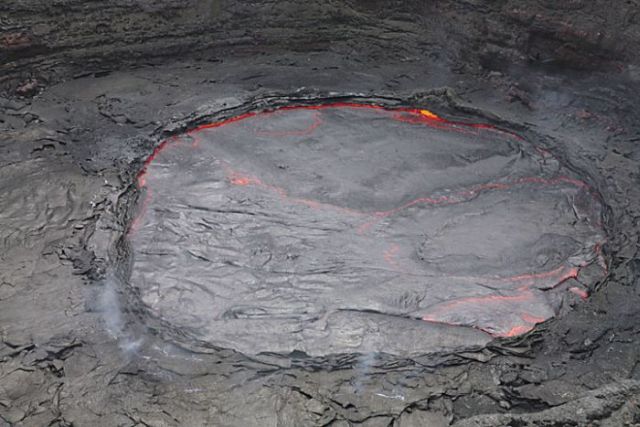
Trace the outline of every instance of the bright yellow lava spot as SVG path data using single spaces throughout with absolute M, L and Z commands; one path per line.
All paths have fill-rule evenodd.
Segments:
M 431 119 L 438 120 L 440 119 L 440 117 L 434 113 L 428 110 L 420 110 L 420 114 L 426 117 Z

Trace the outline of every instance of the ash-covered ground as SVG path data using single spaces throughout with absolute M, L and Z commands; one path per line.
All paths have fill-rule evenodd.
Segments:
M 12 0 L 0 5 L 0 51 L 2 63 L 0 110 L 0 424 L 32 426 L 138 425 L 349 426 L 639 425 L 640 421 L 638 245 L 640 208 L 638 102 L 640 75 L 635 47 L 640 39 L 637 2 L 493 2 L 314 2 L 160 1 L 66 1 L 55 4 Z M 287 105 L 316 105 L 331 101 L 430 111 L 450 122 L 487 124 L 479 134 L 453 133 L 412 120 L 373 120 L 374 110 L 295 110 L 262 124 L 263 115 L 205 131 L 203 125 Z M 428 301 L 446 304 L 460 276 L 474 275 L 475 297 L 507 283 L 517 293 L 519 277 L 528 276 L 542 299 L 519 307 L 523 325 L 480 304 L 440 310 Z M 211 270 L 221 273 L 223 290 L 201 281 Z M 415 277 L 439 278 L 426 296 Z M 413 295 L 396 295 L 395 289 L 414 280 Z M 446 206 L 411 202 L 460 197 Z M 335 283 L 347 283 L 349 294 L 336 292 Z M 194 280 L 176 285 L 174 272 Z M 397 152 L 379 141 L 397 140 Z M 229 227 L 237 230 L 233 241 L 225 237 Z M 314 337 L 303 337 L 315 321 Z M 481 195 L 465 198 L 474 187 Z M 492 127 L 507 133 L 491 136 Z

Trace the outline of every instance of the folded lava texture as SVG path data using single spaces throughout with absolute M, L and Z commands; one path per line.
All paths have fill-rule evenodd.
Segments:
M 588 269 L 591 282 L 606 273 L 600 250 L 605 239 L 600 199 L 590 186 L 552 154 L 513 133 L 489 125 L 447 121 L 425 110 L 345 103 L 287 107 L 244 115 L 202 126 L 163 143 L 148 160 L 137 181 L 143 192 L 140 210 L 129 231 L 134 261 L 130 282 L 149 313 L 213 345 L 249 353 L 302 351 L 310 355 L 376 351 L 402 355 L 455 349 L 484 344 L 494 336 L 512 336 L 528 332 L 536 324 L 554 316 L 569 291 L 586 297 L 589 289 L 572 280 Z

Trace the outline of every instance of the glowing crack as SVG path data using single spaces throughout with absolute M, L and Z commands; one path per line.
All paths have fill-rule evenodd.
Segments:
M 487 124 L 449 121 L 427 110 L 352 103 L 290 106 L 263 112 L 252 112 L 202 126 L 162 143 L 147 160 L 138 177 L 138 187 L 145 189 L 140 212 L 130 227 L 135 259 L 131 282 L 140 289 L 143 301 L 155 315 L 182 327 L 197 329 L 212 342 L 245 350 L 253 347 L 265 350 L 310 350 L 315 342 L 331 351 L 352 349 L 349 339 L 364 343 L 366 332 L 377 321 L 357 319 L 363 326 L 351 335 L 329 329 L 340 312 L 376 313 L 383 318 L 421 319 L 434 324 L 469 326 L 500 337 L 522 334 L 554 315 L 560 303 L 572 295 L 587 298 L 589 284 L 579 279 L 582 268 L 600 266 L 599 275 L 606 274 L 601 248 L 606 236 L 602 228 L 602 207 L 594 191 L 547 151 L 532 145 L 518 135 Z M 250 343 L 260 337 L 268 344 Z

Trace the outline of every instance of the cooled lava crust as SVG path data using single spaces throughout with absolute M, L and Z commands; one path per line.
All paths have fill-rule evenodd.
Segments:
M 487 124 L 449 121 L 426 110 L 349 103 L 281 107 L 268 111 L 252 112 L 202 126 L 164 142 L 149 157 L 137 179 L 143 200 L 129 233 L 134 260 L 130 283 L 137 289 L 146 308 L 154 316 L 211 344 L 247 353 L 300 351 L 312 355 L 372 351 L 406 355 L 484 345 L 494 337 L 520 335 L 555 315 L 568 297 L 588 298 L 589 288 L 607 272 L 600 248 L 605 240 L 600 199 L 585 180 L 547 151 L 513 133 Z

